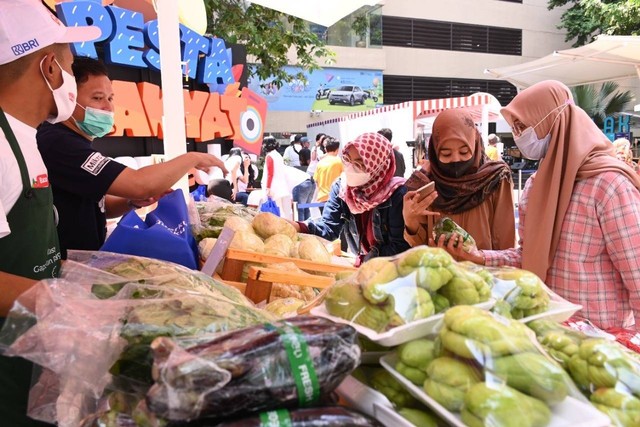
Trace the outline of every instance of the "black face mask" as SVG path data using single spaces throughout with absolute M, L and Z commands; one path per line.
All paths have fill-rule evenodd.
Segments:
M 441 171 L 445 175 L 452 178 L 459 178 L 463 176 L 473 165 L 474 161 L 473 157 L 466 161 L 451 162 L 449 163 L 443 163 L 438 160 L 438 166 Z

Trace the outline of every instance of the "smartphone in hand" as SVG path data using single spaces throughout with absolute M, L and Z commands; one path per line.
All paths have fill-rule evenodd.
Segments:
M 421 201 L 435 190 L 435 183 L 436 182 L 432 181 L 427 184 L 416 190 L 418 194 L 418 201 Z

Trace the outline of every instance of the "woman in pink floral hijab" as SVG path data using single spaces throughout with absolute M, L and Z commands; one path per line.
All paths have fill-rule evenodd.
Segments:
M 351 252 L 357 256 L 356 265 L 370 258 L 395 255 L 409 249 L 409 245 L 404 239 L 404 222 L 402 214 L 403 197 L 406 192 L 404 178 L 394 177 L 395 169 L 395 160 L 391 143 L 383 136 L 377 133 L 365 133 L 345 145 L 342 151 L 342 158 L 345 173 L 332 184 L 329 199 L 324 207 L 322 217 L 293 224 L 299 231 L 317 235 L 330 240 L 338 239 L 342 231 Z

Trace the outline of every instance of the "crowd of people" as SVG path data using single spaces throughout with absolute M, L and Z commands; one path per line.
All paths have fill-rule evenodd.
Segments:
M 373 257 L 398 254 L 410 246 L 425 245 L 442 248 L 458 259 L 489 266 L 513 266 L 533 272 L 561 297 L 583 306 L 582 314 L 603 329 L 620 327 L 637 329 L 636 319 L 640 317 L 640 259 L 635 255 L 640 243 L 640 177 L 628 155 L 628 145 L 618 142 L 613 145 L 584 111 L 574 104 L 570 90 L 558 81 L 543 81 L 522 91 L 501 112 L 511 127 L 516 145 L 525 158 L 540 161 L 540 167 L 527 182 L 517 206 L 519 221 L 516 227 L 511 170 L 494 152 L 491 159 L 487 153 L 500 142 L 493 137 L 486 148 L 470 114 L 458 109 L 447 110 L 437 115 L 427 147 L 427 160 L 406 179 L 394 176 L 396 163 L 392 144 L 383 132 L 364 134 L 343 145 L 340 156 L 344 172 L 333 182 L 322 217 L 294 223 L 297 230 L 333 239 L 343 232 L 358 263 Z M 451 218 L 474 238 L 476 245 L 462 245 L 464 237 L 456 232 L 452 238 L 435 241 L 432 232 L 435 221 L 444 216 Z M 436 190 L 424 197 L 418 190 L 432 181 Z M 627 152 L 616 156 L 620 144 Z

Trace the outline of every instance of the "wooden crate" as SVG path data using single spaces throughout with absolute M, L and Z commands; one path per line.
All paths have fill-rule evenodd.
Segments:
M 273 283 L 279 283 L 323 289 L 327 288 L 335 283 L 335 278 L 313 274 L 314 272 L 335 273 L 350 271 L 356 271 L 355 267 L 345 266 L 318 262 L 294 258 L 270 255 L 235 249 L 227 249 L 224 265 L 219 277 L 222 281 L 243 291 L 245 295 L 255 303 L 268 302 L 271 292 Z M 246 286 L 241 282 L 243 270 L 246 262 L 263 264 L 294 263 L 298 268 L 312 274 L 305 274 L 294 271 L 285 271 L 259 266 L 250 266 Z

